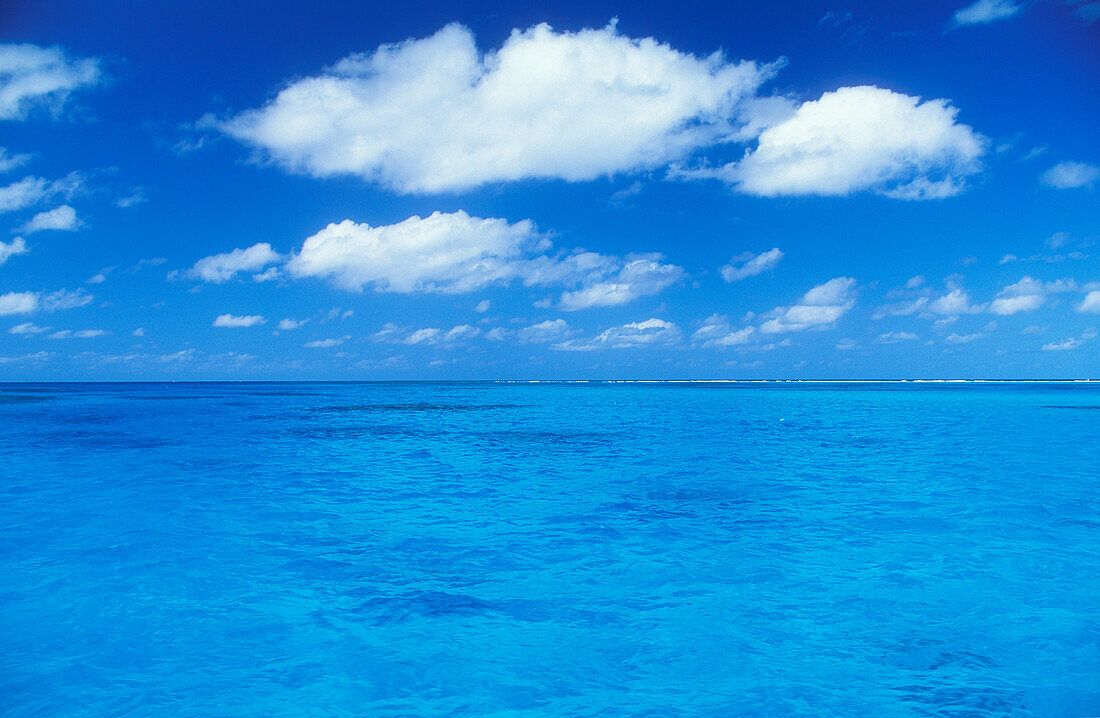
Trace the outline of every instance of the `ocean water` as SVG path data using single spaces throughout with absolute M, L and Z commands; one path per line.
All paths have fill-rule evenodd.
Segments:
M 203 384 L 0 385 L 0 714 L 7 716 L 874 716 L 1100 716 L 1100 385 L 460 384 Z

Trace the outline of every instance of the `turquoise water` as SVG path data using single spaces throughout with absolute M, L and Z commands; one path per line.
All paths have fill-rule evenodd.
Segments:
M 1070 385 L 206 384 L 0 385 L 0 715 L 20 716 L 1100 716 L 1100 386 Z

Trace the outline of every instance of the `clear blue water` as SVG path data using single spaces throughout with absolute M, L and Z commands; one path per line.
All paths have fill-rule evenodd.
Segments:
M 887 385 L 107 384 L 0 385 L 0 715 L 14 716 L 1100 716 L 1100 387 L 1076 385 L 918 386 Z

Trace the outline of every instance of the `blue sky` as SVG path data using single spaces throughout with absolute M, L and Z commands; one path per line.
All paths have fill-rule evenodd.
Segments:
M 0 11 L 0 373 L 6 380 L 625 378 L 1100 378 L 1100 18 L 1100 3 L 1090 0 L 881 3 L 515 3 L 403 3 L 384 9 L 368 3 L 16 2 Z

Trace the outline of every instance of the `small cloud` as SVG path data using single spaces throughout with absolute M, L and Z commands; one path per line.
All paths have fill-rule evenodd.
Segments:
M 147 199 L 143 188 L 135 188 L 130 194 L 120 197 L 115 200 L 115 206 L 125 209 L 145 203 Z
M 670 345 L 679 341 L 681 334 L 677 326 L 673 323 L 656 318 L 651 318 L 644 321 L 631 323 L 608 329 L 592 339 L 580 341 L 570 340 L 553 344 L 550 349 L 565 351 L 589 351 L 608 348 L 617 349 L 661 345 Z
M 341 345 L 346 341 L 351 338 L 349 334 L 340 338 L 329 338 L 321 340 L 315 340 L 304 343 L 304 346 L 308 348 L 329 348 Z
M 766 334 L 830 328 L 855 305 L 856 280 L 849 277 L 837 277 L 813 288 L 805 293 L 798 304 L 787 307 L 776 307 L 770 314 L 774 316 L 759 326 L 760 331 Z
M 116 267 L 112 266 L 103 269 L 85 281 L 88 284 L 100 284 L 106 281 L 107 275 L 111 273 Z
M 284 331 L 291 331 L 299 328 L 308 322 L 308 319 L 299 320 L 288 318 L 284 318 L 279 321 L 278 325 L 278 329 Z
M 74 209 L 68 205 L 62 205 L 51 210 L 38 213 L 21 227 L 19 231 L 28 234 L 46 230 L 73 231 L 81 228 L 82 224 L 77 217 Z
M 75 331 L 66 329 L 52 333 L 49 338 L 56 339 L 79 338 L 94 338 L 106 335 L 108 332 L 101 329 L 88 329 Z
M 733 282 L 761 274 L 774 268 L 785 255 L 778 247 L 758 254 L 747 252 L 733 258 L 730 263 L 720 268 L 721 276 L 728 282 Z
M 214 321 L 212 326 L 216 327 L 231 328 L 251 327 L 263 324 L 266 320 L 262 315 L 250 315 L 238 316 L 230 314 L 224 314 L 218 316 Z
M 12 44 L 0 44 L 0 68 L 2 68 L 3 90 L 0 94 L 0 120 L 23 120 L 34 110 L 44 108 L 56 116 L 62 109 L 71 93 L 79 89 L 95 85 L 102 81 L 100 61 L 94 58 L 71 58 L 59 47 L 43 47 L 31 44 Z
M 132 332 L 132 337 L 145 337 L 145 330 L 139 327 Z
M 206 282 L 221 283 L 228 281 L 241 272 L 254 272 L 281 260 L 281 256 L 273 250 L 269 243 L 258 243 L 244 249 L 235 249 L 226 253 L 208 256 L 198 260 L 186 275 Z
M 1020 12 L 1021 6 L 1010 0 L 979 0 L 972 4 L 955 12 L 953 19 L 954 26 L 958 27 L 979 24 L 985 24 L 1011 17 Z
M 27 253 L 29 251 L 23 237 L 16 237 L 9 243 L 0 242 L 0 265 L 3 265 L 11 257 Z
M 1040 181 L 1046 185 L 1058 189 L 1069 189 L 1085 187 L 1091 188 L 1093 184 L 1100 176 L 1100 167 L 1086 163 L 1065 161 L 1055 165 L 1044 172 L 1040 177 Z
M 1081 303 L 1076 306 L 1076 310 L 1081 313 L 1100 313 L 1100 290 L 1089 291 Z
M 899 332 L 888 332 L 881 334 L 875 339 L 873 343 L 878 344 L 890 344 L 916 340 L 920 337 L 914 333 L 901 331 Z
M 488 311 L 490 307 L 490 300 L 485 299 L 479 302 L 475 305 L 474 310 L 477 313 L 484 313 Z
M 4 174 L 25 164 L 32 158 L 29 154 L 10 154 L 6 148 L 0 147 L 0 174 Z
M 23 323 L 13 327 L 8 331 L 12 334 L 21 335 L 33 335 L 43 333 L 49 331 L 51 327 L 41 327 L 31 323 Z

